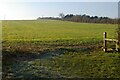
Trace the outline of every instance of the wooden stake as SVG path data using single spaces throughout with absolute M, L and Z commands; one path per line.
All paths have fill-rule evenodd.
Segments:
M 104 48 L 103 49 L 105 53 L 107 50 L 107 43 L 106 39 L 107 37 L 107 33 L 105 31 L 103 34 L 103 46 Z
M 116 51 L 119 51 L 119 49 L 120 43 L 119 45 L 120 39 L 120 32 L 118 32 L 118 41 L 116 43 Z

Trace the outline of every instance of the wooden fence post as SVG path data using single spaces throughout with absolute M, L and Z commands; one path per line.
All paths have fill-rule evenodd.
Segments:
M 116 44 L 116 51 L 119 51 L 119 41 L 117 39 Z
M 104 48 L 103 49 L 105 53 L 107 50 L 107 43 L 106 39 L 107 37 L 107 33 L 105 31 L 103 34 L 103 42 L 104 40 L 103 45 Z
M 120 32 L 118 32 L 118 39 L 116 43 L 116 51 L 119 51 L 119 45 L 120 47 L 119 41 L 120 43 Z

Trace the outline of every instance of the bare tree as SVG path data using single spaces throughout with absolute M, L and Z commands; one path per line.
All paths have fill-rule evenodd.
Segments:
M 62 20 L 65 16 L 63 13 L 60 13 L 59 16 Z

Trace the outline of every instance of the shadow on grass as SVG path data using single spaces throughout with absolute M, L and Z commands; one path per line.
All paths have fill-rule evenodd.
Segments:
M 33 78 L 37 77 L 39 78 L 48 76 L 47 77 L 62 77 L 64 77 L 59 74 L 60 73 L 55 73 L 50 71 L 49 72 L 47 68 L 43 67 L 42 62 L 43 64 L 45 60 L 51 58 L 59 56 L 64 54 L 68 52 L 68 53 L 70 52 L 74 53 L 75 51 L 75 53 L 79 52 L 90 53 L 90 52 L 95 50 L 96 47 L 78 47 L 66 48 L 62 47 L 64 48 L 57 48 L 53 50 L 49 49 L 47 49 L 41 52 L 32 52 L 26 51 L 16 50 L 12 51 L 8 50 L 3 50 L 2 52 L 3 56 L 2 60 L 3 74 L 3 78 L 30 78 L 28 77 Z M 34 70 L 35 72 L 36 73 L 38 74 L 35 74 L 34 75 Z M 35 68 L 38 66 L 40 68 Z M 36 71 L 37 70 L 41 70 L 40 71 Z

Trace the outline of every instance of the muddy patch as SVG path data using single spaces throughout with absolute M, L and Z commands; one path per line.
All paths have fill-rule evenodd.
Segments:
M 61 54 L 57 54 L 52 52 L 47 52 L 49 53 L 42 54 L 40 57 L 40 59 L 46 59 L 58 56 L 62 55 Z

